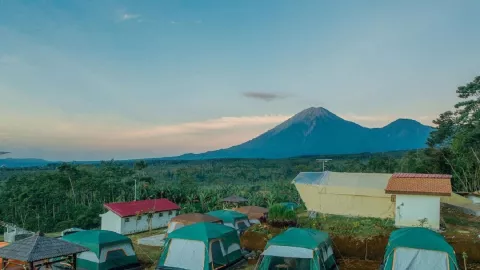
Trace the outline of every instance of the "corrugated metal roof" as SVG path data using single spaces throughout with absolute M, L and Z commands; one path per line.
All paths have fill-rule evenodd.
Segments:
M 370 173 L 350 173 L 328 172 L 300 172 L 297 176 L 293 181 L 294 183 L 299 184 L 306 184 L 326 186 L 348 187 L 355 188 L 364 188 L 384 190 L 392 174 Z
M 329 172 L 328 171 L 326 172 L 301 172 L 295 177 L 293 181 L 294 183 L 305 184 L 317 185 L 321 185 L 324 178 L 328 177 Z
M 172 202 L 167 199 L 156 199 L 152 200 L 148 200 L 127 202 L 122 202 L 105 204 L 104 207 L 121 217 L 135 216 L 137 214 L 141 214 L 149 212 L 159 212 L 175 210 L 179 210 L 180 208 L 178 205 Z

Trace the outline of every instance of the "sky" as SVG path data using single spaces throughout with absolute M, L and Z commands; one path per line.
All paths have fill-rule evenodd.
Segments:
M 437 115 L 452 108 L 457 101 L 454 90 L 480 74 L 479 0 L 374 1 L 370 0 L 322 1 L 252 0 L 230 1 L 137 0 L 133 1 L 91 0 L 0 0 L 0 150 L 13 152 L 3 157 L 32 157 L 53 160 L 87 160 L 159 157 L 224 148 L 244 142 L 271 128 L 306 108 L 321 106 L 344 118 L 368 127 L 380 127 L 398 118 L 411 118 L 430 125 Z

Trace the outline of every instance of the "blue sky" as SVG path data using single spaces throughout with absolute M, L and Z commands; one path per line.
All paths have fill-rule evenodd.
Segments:
M 455 88 L 471 80 L 480 72 L 479 0 L 454 1 L 288 1 L 284 0 L 200 1 L 163 0 L 129 1 L 44 0 L 38 1 L 0 0 L 0 150 L 12 151 L 11 157 L 36 157 L 59 160 L 76 160 L 153 157 L 205 151 L 238 144 L 263 132 L 303 109 L 313 106 L 322 106 L 343 117 L 369 127 L 381 126 L 399 117 L 409 117 L 428 124 L 440 113 L 451 108 L 456 101 Z

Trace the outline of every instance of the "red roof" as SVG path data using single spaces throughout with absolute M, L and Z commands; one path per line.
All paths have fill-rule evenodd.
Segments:
M 446 196 L 450 196 L 452 191 L 450 180 L 451 176 L 450 175 L 432 174 L 416 174 L 403 173 L 399 174 L 394 174 L 390 179 L 385 190 L 386 194 L 408 194 Z
M 152 211 L 156 213 L 157 212 L 169 211 L 174 210 L 179 210 L 180 208 L 178 205 L 172 202 L 167 199 L 155 199 L 151 200 L 147 200 L 127 202 L 121 202 L 104 204 L 104 207 L 121 217 L 126 217 L 133 216 L 143 213 Z
M 409 173 L 396 173 L 392 175 L 392 178 L 418 178 L 437 179 L 451 179 L 452 177 L 451 175 L 443 174 L 427 174 Z

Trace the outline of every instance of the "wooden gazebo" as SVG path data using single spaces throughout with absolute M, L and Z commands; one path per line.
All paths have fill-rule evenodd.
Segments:
M 230 205 L 234 204 L 236 208 L 237 207 L 241 204 L 243 203 L 247 203 L 248 201 L 248 200 L 242 197 L 234 195 L 227 197 L 222 200 L 224 208 L 226 208 L 226 205 L 230 204 Z
M 2 261 L 1 269 L 6 269 L 11 264 L 19 265 L 22 261 L 22 266 L 26 269 L 34 270 L 42 266 L 48 267 L 53 264 L 64 261 L 70 261 L 71 263 L 72 269 L 76 269 L 76 258 L 78 253 L 88 251 L 87 248 L 55 238 L 51 238 L 38 235 L 34 235 L 34 236 L 17 241 L 0 249 L 0 257 Z

